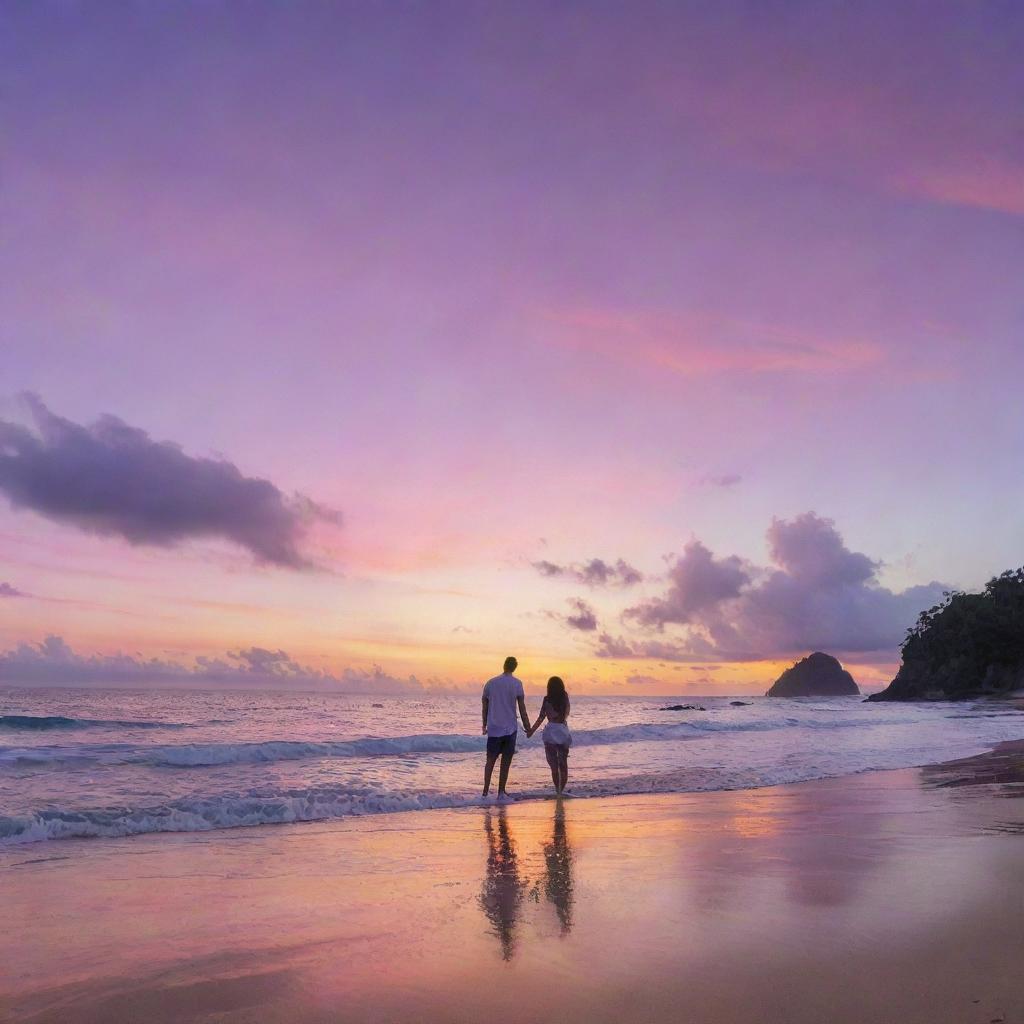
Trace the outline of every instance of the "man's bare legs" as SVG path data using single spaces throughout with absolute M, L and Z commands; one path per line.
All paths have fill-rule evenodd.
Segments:
M 506 750 L 500 754 L 501 762 L 499 772 L 498 795 L 505 795 L 507 781 L 512 760 L 514 754 Z M 488 754 L 485 765 L 483 796 L 488 796 L 494 767 L 498 759 L 498 755 L 493 755 Z
M 511 751 L 505 750 L 501 756 L 501 763 L 499 771 L 499 787 L 498 796 L 506 795 L 506 786 L 513 755 Z
M 484 797 L 488 796 L 494 767 L 497 760 L 497 755 L 488 754 L 486 760 L 485 767 L 483 793 Z M 507 777 L 507 769 L 505 769 L 505 774 Z M 500 783 L 503 789 L 503 782 Z

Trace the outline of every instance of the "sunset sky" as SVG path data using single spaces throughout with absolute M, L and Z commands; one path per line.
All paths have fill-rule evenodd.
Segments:
M 890 678 L 905 628 L 949 587 L 972 588 L 1024 560 L 1024 105 L 1024 7 L 1014 3 L 266 3 L 244 4 L 6 4 L 0 24 L 0 681 L 274 683 L 355 689 L 476 686 L 514 652 L 532 688 L 557 671 L 576 692 L 663 693 L 762 692 L 784 665 L 816 648 L 838 655 L 869 688 Z

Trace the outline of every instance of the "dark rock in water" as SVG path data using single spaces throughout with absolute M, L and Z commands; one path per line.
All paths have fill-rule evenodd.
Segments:
M 973 700 L 978 698 L 1008 696 L 1024 687 L 1024 567 L 991 579 L 981 594 L 947 593 L 943 602 L 923 612 L 902 645 L 902 662 L 896 677 L 885 690 L 867 697 L 869 701 Z
M 833 656 L 820 652 L 814 652 L 787 669 L 776 681 L 766 694 L 771 697 L 833 696 L 859 695 L 859 688 L 852 677 Z
M 731 701 L 730 704 L 732 706 L 751 706 L 751 702 L 745 702 L 736 700 L 738 701 Z
M 373 703 L 371 706 L 374 708 L 382 708 L 385 706 L 381 703 Z
M 668 711 L 696 710 L 701 711 L 707 710 L 703 706 L 691 705 L 693 704 L 681 705 L 664 706 L 659 710 Z

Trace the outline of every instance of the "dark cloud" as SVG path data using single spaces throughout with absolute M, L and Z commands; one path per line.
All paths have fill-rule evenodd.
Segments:
M 45 685 L 132 685 L 143 684 L 201 686 L 205 685 L 334 690 L 352 693 L 397 693 L 422 692 L 425 687 L 415 676 L 400 678 L 388 675 L 378 665 L 368 670 L 350 668 L 337 675 L 299 663 L 282 650 L 253 647 L 227 652 L 222 658 L 198 657 L 190 666 L 174 660 L 147 658 L 137 654 L 79 655 L 60 636 L 49 636 L 39 644 L 23 644 L 0 654 L 0 682 Z M 431 683 L 431 690 L 444 688 Z
M 750 582 L 750 574 L 741 559 L 735 556 L 717 560 L 706 546 L 697 541 L 691 541 L 670 569 L 668 575 L 670 586 L 665 595 L 639 604 L 627 610 L 626 617 L 633 619 L 642 626 L 661 628 L 670 623 L 685 625 L 693 622 L 726 599 L 737 597 L 744 585 Z
M 832 521 L 808 512 L 788 522 L 774 517 L 766 535 L 772 561 L 792 579 L 801 581 L 810 586 L 832 587 L 846 585 L 855 586 L 871 582 L 881 565 L 865 555 L 848 550 Z
M 643 574 L 638 570 L 628 564 L 621 559 L 616 561 L 615 570 L 618 583 L 623 586 L 631 586 L 643 581 Z
M 613 567 L 599 558 L 594 558 L 574 569 L 574 575 L 581 582 L 591 586 L 606 586 L 616 573 Z
M 26 597 L 28 595 L 14 587 L 10 584 L 6 582 L 0 582 L 0 598 L 13 598 Z
M 88 427 L 54 415 L 37 396 L 25 396 L 36 430 L 0 419 L 0 490 L 15 508 L 24 508 L 91 533 L 122 538 L 135 545 L 171 546 L 191 538 L 220 537 L 246 548 L 259 563 L 298 569 L 315 567 L 301 548 L 307 530 L 314 521 L 340 522 L 340 514 L 301 495 L 287 496 L 268 480 L 245 476 L 229 460 L 188 456 L 176 443 L 153 441 L 146 432 L 107 414 Z
M 588 632 L 597 630 L 598 622 L 594 609 L 582 599 L 574 598 L 568 602 L 574 609 L 572 613 L 565 617 L 565 622 L 572 629 Z
M 597 655 L 610 658 L 661 658 L 681 661 L 714 658 L 726 660 L 757 660 L 819 649 L 851 655 L 879 652 L 894 653 L 921 609 L 935 605 L 949 585 L 935 582 L 895 592 L 877 583 L 879 562 L 847 548 L 832 521 L 808 512 L 789 521 L 774 519 L 766 534 L 773 566 L 761 569 L 733 556 L 719 558 L 698 541 L 691 542 L 669 570 L 667 592 L 625 610 L 624 621 L 638 624 L 647 635 L 623 638 L 604 633 L 598 638 Z M 669 626 L 683 627 L 682 636 L 662 637 Z
M 619 580 L 618 566 L 611 565 L 599 558 L 594 558 L 574 568 L 574 574 L 579 581 L 590 586 L 606 586 Z M 617 564 L 623 566 L 629 578 L 633 575 L 640 576 L 635 570 L 621 561 Z
M 696 482 L 698 486 L 706 487 L 729 488 L 738 485 L 742 480 L 742 476 L 734 473 L 717 475 L 706 475 L 699 478 Z
M 626 677 L 626 683 L 637 686 L 645 686 L 657 684 L 661 684 L 663 682 L 654 676 L 643 674 L 633 674 Z
M 531 564 L 542 576 L 549 577 L 557 577 L 565 574 L 566 568 L 546 560 L 541 560 Z
M 668 662 L 691 662 L 699 658 L 707 658 L 709 654 L 713 653 L 708 642 L 699 636 L 676 641 L 671 640 L 644 638 L 632 639 L 603 632 L 599 636 L 595 651 L 598 657 L 614 660 L 647 659 Z
M 628 587 L 641 582 L 644 577 L 639 571 L 620 558 L 614 563 L 609 563 L 599 558 L 593 558 L 586 562 L 560 565 L 544 559 L 531 564 L 543 576 L 548 578 L 561 577 L 568 578 L 591 587 L 614 586 Z
M 634 652 L 634 645 L 620 637 L 615 637 L 606 632 L 602 632 L 598 638 L 598 645 L 596 650 L 597 656 L 614 659 L 619 658 L 630 658 L 639 657 Z

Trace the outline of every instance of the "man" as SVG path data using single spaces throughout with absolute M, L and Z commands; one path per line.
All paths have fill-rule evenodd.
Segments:
M 503 674 L 490 679 L 483 688 L 482 703 L 483 732 L 488 736 L 483 792 L 484 797 L 488 797 L 494 765 L 500 756 L 501 760 L 498 789 L 498 802 L 505 802 L 509 800 L 505 790 L 510 766 L 515 751 L 518 726 L 516 719 L 516 704 L 525 730 L 529 730 L 530 724 L 526 709 L 523 683 L 513 675 L 518 663 L 514 657 L 507 657 L 504 663 Z

